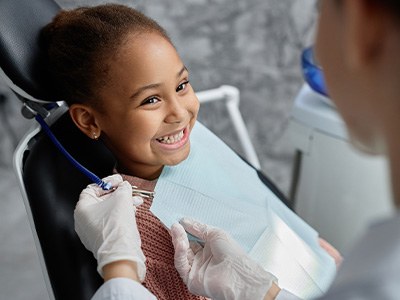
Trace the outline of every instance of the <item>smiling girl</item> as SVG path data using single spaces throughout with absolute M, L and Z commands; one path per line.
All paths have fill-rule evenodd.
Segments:
M 77 127 L 91 139 L 102 141 L 114 155 L 117 162 L 115 170 L 126 180 L 139 188 L 152 191 L 164 165 L 175 165 L 187 158 L 190 150 L 190 133 L 195 123 L 199 107 L 199 102 L 189 82 L 189 73 L 165 31 L 155 22 L 134 9 L 119 5 L 103 5 L 98 7 L 82 8 L 60 12 L 55 18 L 42 32 L 42 46 L 47 54 L 49 79 L 54 97 L 65 100 L 69 106 L 70 115 Z M 143 283 L 158 299 L 205 299 L 202 297 L 190 294 L 174 267 L 174 250 L 169 233 L 158 219 L 149 210 L 153 200 L 149 198 L 137 209 L 136 218 L 142 242 L 142 247 L 146 260 L 146 277 Z
M 85 7 L 61 12 L 42 30 L 41 45 L 47 58 L 48 81 L 55 99 L 65 100 L 69 106 L 69 113 L 76 126 L 90 138 L 104 143 L 116 158 L 115 172 L 119 174 L 132 185 L 144 190 L 153 191 L 164 165 L 177 165 L 188 157 L 190 150 L 190 134 L 195 123 L 199 108 L 199 102 L 189 82 L 189 73 L 165 31 L 155 22 L 132 8 L 120 5 L 109 4 L 89 8 Z M 159 300 L 174 299 L 206 299 L 189 293 L 174 266 L 174 249 L 169 232 L 160 221 L 150 210 L 153 198 L 145 198 L 144 203 L 137 208 L 136 217 L 143 252 L 146 258 L 146 276 L 143 283 Z M 321 246 L 339 262 L 342 258 L 333 247 L 321 240 Z

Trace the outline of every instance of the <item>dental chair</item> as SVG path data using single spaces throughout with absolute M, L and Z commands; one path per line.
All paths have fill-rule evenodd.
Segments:
M 81 191 L 91 182 L 66 159 L 54 145 L 36 122 L 32 121 L 34 125 L 21 141 L 14 154 L 14 165 L 36 246 L 46 285 L 50 299 L 65 300 L 86 300 L 91 298 L 103 281 L 96 271 L 96 262 L 92 254 L 84 248 L 74 230 L 73 211 Z M 115 163 L 114 156 L 100 143 L 89 139 L 77 129 L 70 118 L 65 104 L 51 97 L 47 92 L 46 84 L 41 81 L 43 63 L 38 44 L 38 35 L 41 28 L 61 9 L 53 0 L 0 0 L 0 76 L 15 94 L 22 104 L 22 114 L 29 119 L 38 114 L 42 116 L 60 142 L 73 157 L 83 165 L 101 178 L 111 174 Z M 220 100 L 226 101 L 227 108 L 245 152 L 245 159 L 258 168 L 259 163 L 238 109 L 239 95 L 237 88 L 226 86 L 220 88 L 197 93 L 202 103 Z M 285 198 L 270 180 L 259 172 L 263 182 L 285 202 Z
M 15 153 L 14 163 L 23 196 L 28 217 L 32 230 L 50 299 L 89 299 L 103 281 L 96 271 L 96 262 L 92 254 L 87 251 L 81 243 L 74 230 L 73 211 L 80 192 L 90 182 L 66 160 L 44 134 L 39 126 L 34 126 L 21 141 Z M 68 115 L 64 113 L 67 109 L 62 103 L 54 102 L 41 79 L 41 69 L 43 65 L 38 45 L 39 30 L 50 21 L 60 9 L 56 3 L 50 0 L 0 0 L 0 76 L 22 102 L 23 106 L 22 112 L 25 117 L 32 117 L 38 112 L 47 121 L 55 135 L 63 145 L 76 145 L 75 149 L 66 147 L 69 152 L 89 168 L 101 176 L 112 174 L 114 159 L 104 147 L 85 138 L 73 125 Z

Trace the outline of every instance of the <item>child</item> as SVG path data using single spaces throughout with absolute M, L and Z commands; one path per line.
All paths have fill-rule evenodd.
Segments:
M 152 191 L 164 165 L 175 165 L 186 159 L 190 150 L 190 134 L 195 122 L 199 108 L 198 100 L 189 82 L 189 73 L 165 31 L 154 21 L 133 9 L 119 5 L 104 5 L 60 12 L 52 22 L 42 31 L 42 45 L 47 53 L 49 78 L 55 98 L 64 100 L 68 103 L 71 117 L 80 130 L 92 139 L 100 140 L 109 148 L 116 158 L 116 172 L 120 173 L 124 179 L 141 189 Z M 174 267 L 174 249 L 168 232 L 157 217 L 150 212 L 152 198 L 144 198 L 144 204 L 138 207 L 136 217 L 146 261 L 147 273 L 143 284 L 159 299 L 205 299 L 189 293 Z
M 190 148 L 189 136 L 196 119 L 199 108 L 199 102 L 189 82 L 189 73 L 164 30 L 157 23 L 131 8 L 119 5 L 105 5 L 60 12 L 55 18 L 42 32 L 42 44 L 48 55 L 48 73 L 55 97 L 66 101 L 70 108 L 70 115 L 77 126 L 90 138 L 104 142 L 117 159 L 116 171 L 123 174 L 123 178 L 139 188 L 153 190 L 164 165 L 173 165 L 179 163 L 188 156 Z M 147 273 L 143 284 L 159 299 L 205 299 L 189 293 L 174 266 L 174 250 L 169 233 L 157 218 L 149 210 L 152 199 L 144 199 L 145 203 L 137 208 L 137 222 L 142 241 L 142 247 L 146 260 Z

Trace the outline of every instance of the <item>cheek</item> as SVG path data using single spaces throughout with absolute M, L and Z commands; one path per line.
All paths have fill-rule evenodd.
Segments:
M 190 100 L 188 109 L 196 118 L 200 107 L 200 103 L 196 95 L 194 93 L 193 96 Z
M 126 128 L 129 128 L 131 135 L 143 141 L 150 140 L 154 138 L 158 131 L 163 121 L 163 115 L 155 111 L 148 111 L 146 112 L 139 113 L 135 116 L 133 116 L 128 124 L 126 124 Z
M 316 37 L 316 46 L 315 44 L 316 55 L 319 62 L 324 69 L 329 68 L 331 64 L 335 64 L 334 57 L 335 53 L 338 49 L 338 44 L 339 26 L 340 19 L 336 12 L 338 10 L 330 3 L 334 1 L 321 1 L 321 6 L 320 15 L 318 19 Z
M 121 115 L 118 117 L 112 118 L 107 121 L 104 126 L 104 132 L 109 138 L 112 142 L 113 140 L 115 144 L 120 144 L 120 146 L 123 146 L 125 142 L 129 146 L 131 141 L 138 142 L 150 140 L 154 136 L 155 132 L 158 127 L 158 119 L 156 114 L 144 113 L 137 114 Z
M 343 76 L 340 39 L 337 26 L 336 28 L 333 20 L 328 18 L 332 16 L 322 14 L 319 20 L 315 46 L 316 56 L 318 61 L 322 68 L 328 91 L 331 97 L 336 98 L 338 91 L 341 90 L 341 85 L 340 81 Z
M 332 51 L 335 51 L 332 44 L 332 37 L 330 37 L 330 33 L 331 29 L 328 21 L 322 14 L 318 21 L 318 25 L 316 38 L 315 49 L 315 54 L 318 62 L 322 67 L 325 74 L 327 69 L 329 69 L 332 62 Z

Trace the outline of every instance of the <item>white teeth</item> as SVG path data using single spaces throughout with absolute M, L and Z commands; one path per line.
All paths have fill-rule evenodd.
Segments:
M 182 131 L 177 134 L 168 136 L 165 136 L 157 139 L 157 141 L 162 142 L 160 143 L 172 144 L 177 142 L 181 140 L 182 139 L 184 134 L 182 129 Z

